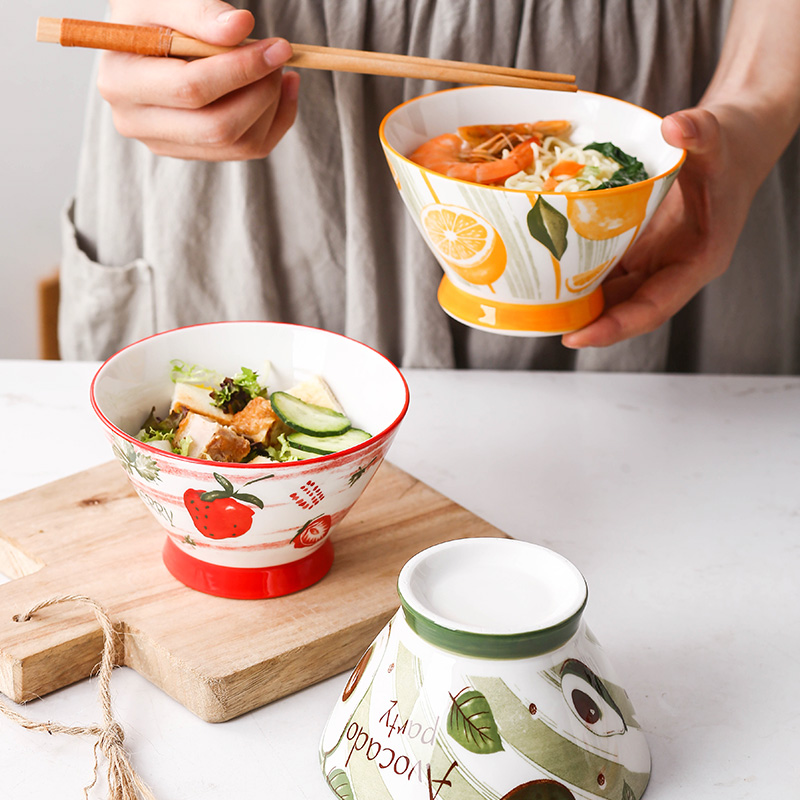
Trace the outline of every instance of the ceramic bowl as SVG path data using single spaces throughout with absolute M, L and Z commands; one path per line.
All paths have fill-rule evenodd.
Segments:
M 644 229 L 680 170 L 686 152 L 667 145 L 660 132 L 661 118 L 649 111 L 610 97 L 586 92 L 567 92 L 491 86 L 475 86 L 442 91 L 413 99 L 389 112 L 380 125 L 380 140 L 397 186 L 408 211 L 444 271 L 437 297 L 444 311 L 464 324 L 486 331 L 519 336 L 556 335 L 583 327 L 601 314 L 604 306 L 601 283 Z M 565 118 L 573 124 L 573 143 L 611 142 L 643 163 L 650 178 L 639 183 L 609 189 L 569 193 L 523 191 L 467 182 L 422 168 L 407 158 L 421 143 L 464 125 L 527 122 Z M 478 242 L 456 258 L 451 243 L 461 244 L 460 231 L 479 231 Z
M 511 539 L 477 539 L 454 540 L 425 550 L 406 563 L 397 582 L 402 607 L 364 654 L 344 687 L 321 738 L 320 757 L 326 781 L 338 798 L 409 800 L 584 800 L 588 798 L 639 800 L 651 773 L 649 750 L 628 697 L 582 617 L 587 598 L 587 586 L 578 569 L 550 549 Z
M 314 328 L 269 322 L 221 322 L 182 328 L 161 333 L 132 344 L 104 362 L 91 384 L 91 401 L 116 456 L 142 501 L 167 532 L 163 553 L 165 565 L 177 579 L 199 591 L 227 597 L 256 598 L 284 595 L 314 584 L 328 572 L 333 562 L 331 534 L 355 503 L 383 461 L 408 407 L 409 389 L 400 371 L 378 352 L 349 338 Z M 370 432 L 371 438 L 350 449 L 297 462 L 227 463 L 181 457 L 134 438 L 153 405 L 162 417 L 167 414 L 173 389 L 169 364 L 174 358 L 233 376 L 244 366 L 258 371 L 269 361 L 268 389 L 286 389 L 314 375 L 323 376 L 355 426 Z M 192 499 L 213 491 L 207 523 L 202 525 L 189 510 Z

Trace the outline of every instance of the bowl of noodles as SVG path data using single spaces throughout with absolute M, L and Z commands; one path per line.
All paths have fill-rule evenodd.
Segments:
M 439 304 L 452 318 L 477 329 L 515 336 L 558 335 L 584 327 L 600 315 L 604 307 L 602 283 L 641 234 L 674 181 L 686 154 L 663 141 L 660 116 L 626 102 L 590 92 L 564 92 L 494 86 L 473 86 L 442 91 L 412 99 L 389 112 L 380 125 L 380 140 L 392 174 L 407 210 L 444 272 L 438 291 Z

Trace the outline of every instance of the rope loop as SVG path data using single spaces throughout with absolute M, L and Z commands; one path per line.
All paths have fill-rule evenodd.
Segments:
M 107 761 L 108 800 L 156 800 L 151 791 L 141 780 L 133 768 L 124 746 L 124 730 L 113 718 L 110 695 L 110 678 L 114 666 L 116 632 L 109 615 L 97 601 L 83 595 L 65 595 L 51 598 L 38 604 L 23 614 L 12 615 L 13 622 L 23 623 L 31 621 L 37 612 L 46 607 L 66 602 L 79 602 L 92 607 L 103 631 L 104 644 L 98 677 L 100 701 L 103 713 L 103 725 L 68 726 L 52 721 L 36 722 L 27 718 L 4 703 L 0 702 L 0 713 L 26 729 L 75 736 L 86 735 L 95 736 L 93 781 L 84 788 L 84 796 L 88 800 L 89 792 L 97 782 L 99 765 L 98 750 Z

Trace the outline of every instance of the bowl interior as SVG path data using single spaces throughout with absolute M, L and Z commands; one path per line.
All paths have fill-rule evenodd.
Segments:
M 374 436 L 398 423 L 404 414 L 408 403 L 408 388 L 399 370 L 380 353 L 360 343 L 340 335 L 308 327 L 270 322 L 221 322 L 193 326 L 161 333 L 133 344 L 111 357 L 99 370 L 92 385 L 92 402 L 99 415 L 110 425 L 131 436 L 135 435 L 152 407 L 160 414 L 166 414 L 174 386 L 170 376 L 171 360 L 178 359 L 188 364 L 215 370 L 225 376 L 235 375 L 243 366 L 255 370 L 271 391 L 284 390 L 314 375 L 319 375 L 328 383 L 353 423 Z
M 406 156 L 424 142 L 441 134 L 453 132 L 460 126 L 478 124 L 501 124 L 565 118 L 573 123 L 572 140 L 577 144 L 609 141 L 642 161 L 651 178 L 670 172 L 679 165 L 683 151 L 666 144 L 660 132 L 661 118 L 655 114 L 629 103 L 602 95 L 580 91 L 568 92 L 488 86 L 452 89 L 418 97 L 389 112 L 381 126 L 384 142 L 400 156 Z

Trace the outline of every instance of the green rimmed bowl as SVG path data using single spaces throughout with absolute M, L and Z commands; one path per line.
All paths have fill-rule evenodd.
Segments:
M 584 577 L 568 560 L 547 548 L 511 539 L 480 538 L 450 541 L 422 551 L 404 566 L 398 581 L 401 608 L 368 649 L 349 678 L 323 732 L 320 747 L 321 764 L 327 782 L 337 797 L 397 800 L 448 800 L 573 800 L 595 798 L 640 799 L 650 775 L 650 753 L 626 692 L 620 687 L 606 656 L 582 619 L 588 593 Z

